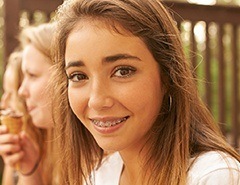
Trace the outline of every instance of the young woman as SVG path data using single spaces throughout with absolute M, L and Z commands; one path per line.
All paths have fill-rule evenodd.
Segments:
M 185 59 L 179 33 L 174 21 L 159 0 L 75 0 L 67 1 L 59 8 L 57 20 L 58 24 L 54 52 L 54 57 L 56 64 L 56 74 L 53 82 L 55 87 L 59 113 L 59 124 L 56 120 L 56 129 L 59 133 L 62 154 L 61 169 L 63 169 L 60 184 L 130 185 L 185 185 L 216 184 L 227 185 L 231 184 L 236 185 L 240 183 L 240 156 L 224 139 L 211 115 L 199 97 L 196 86 L 189 63 Z M 115 153 L 103 158 L 103 150 Z
M 21 69 L 22 56 L 22 52 L 20 51 L 15 51 L 10 55 L 3 77 L 3 94 L 1 98 L 1 107 L 2 111 L 9 110 L 11 109 L 12 111 L 26 113 L 25 105 L 24 101 L 18 94 L 18 90 L 21 84 L 23 76 Z M 16 184 L 17 180 L 17 176 L 13 167 L 6 165 L 4 167 L 4 171 L 2 177 L 2 185 L 12 185 Z
M 41 137 L 39 137 L 39 132 L 32 122 L 30 117 L 27 112 L 26 104 L 23 98 L 18 95 L 18 90 L 21 85 L 23 78 L 23 74 L 21 69 L 22 59 L 22 51 L 16 50 L 10 56 L 6 68 L 3 78 L 3 88 L 4 92 L 1 98 L 1 106 L 2 112 L 9 111 L 17 112 L 23 115 L 23 120 L 22 118 L 23 124 L 22 129 L 27 132 L 36 143 L 40 144 Z M 14 135 L 6 133 L 7 128 L 4 126 L 0 126 L 1 133 L 0 138 L 1 149 L 0 154 L 4 157 L 9 152 L 13 152 L 18 150 L 18 147 L 13 145 L 8 145 L 9 139 Z M 5 164 L 4 168 L 4 172 L 2 176 L 2 185 L 12 185 L 17 184 L 18 178 L 18 174 L 15 169 L 11 165 Z
M 39 26 L 31 26 L 23 30 L 20 35 L 20 41 L 23 50 L 22 63 L 21 67 L 24 75 L 22 84 L 18 92 L 23 97 L 26 102 L 27 110 L 32 119 L 33 124 L 38 128 L 39 133 L 38 137 L 40 141 L 37 143 L 32 140 L 32 137 L 28 137 L 26 133 L 21 133 L 19 137 L 9 134 L 9 140 L 2 144 L 3 147 L 6 143 L 14 145 L 17 149 L 10 151 L 4 151 L 9 154 L 3 156 L 5 163 L 13 166 L 17 163 L 20 163 L 19 176 L 19 184 L 37 185 L 38 184 L 53 184 L 53 176 L 52 176 L 54 161 L 54 154 L 51 152 L 53 147 L 51 143 L 52 139 L 51 135 L 53 126 L 51 100 L 47 90 L 48 82 L 51 72 L 52 63 L 50 57 L 51 42 L 55 28 L 55 24 L 49 23 L 47 24 L 43 24 Z M 7 134 L 6 130 L 0 134 Z

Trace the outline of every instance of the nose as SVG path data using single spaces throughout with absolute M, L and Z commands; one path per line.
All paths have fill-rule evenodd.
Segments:
M 109 85 L 103 81 L 101 82 L 97 82 L 91 85 L 89 95 L 88 107 L 95 110 L 99 110 L 111 108 L 114 104 L 114 100 L 113 95 L 111 92 L 111 89 Z
M 24 79 L 23 81 L 19 89 L 18 88 L 18 93 L 21 97 L 26 99 L 29 95 L 29 93 L 27 89 L 26 82 Z

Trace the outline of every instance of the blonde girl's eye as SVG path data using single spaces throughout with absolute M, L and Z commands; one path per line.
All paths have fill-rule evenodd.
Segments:
M 30 71 L 28 71 L 23 75 L 31 79 L 34 79 L 38 77 L 39 76 L 35 73 Z
M 136 72 L 136 68 L 129 66 L 119 66 L 119 68 L 118 66 L 114 72 L 113 76 L 115 77 L 126 78 L 131 76 Z
M 75 82 L 80 82 L 88 79 L 87 75 L 86 75 L 82 73 L 73 73 L 69 75 L 68 78 L 70 81 Z

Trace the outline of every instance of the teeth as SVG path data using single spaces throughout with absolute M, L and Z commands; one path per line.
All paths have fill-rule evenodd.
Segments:
M 114 126 L 122 122 L 127 120 L 127 117 L 122 118 L 117 120 L 109 121 L 103 122 L 105 121 L 91 120 L 95 125 L 96 125 L 100 127 L 107 127 L 105 128 L 109 127 Z

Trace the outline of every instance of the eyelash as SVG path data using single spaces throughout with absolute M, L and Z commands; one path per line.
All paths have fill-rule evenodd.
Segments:
M 78 73 L 77 72 L 73 73 L 68 76 L 68 80 L 75 82 L 77 82 L 88 79 L 86 75 L 82 73 Z M 78 77 L 81 77 L 81 79 L 78 79 Z M 74 78 L 77 78 L 77 80 L 74 80 Z
M 119 66 L 115 68 L 114 73 L 110 76 L 112 77 L 123 78 L 127 78 L 131 76 L 136 72 L 136 68 L 129 66 Z M 88 79 L 87 75 L 83 73 L 77 72 L 75 72 L 67 76 L 68 80 L 72 81 L 73 82 L 78 82 L 83 81 Z M 124 71 L 125 73 L 126 71 L 129 73 L 125 74 L 122 74 L 120 73 Z M 120 75 L 116 75 L 119 71 Z
M 36 78 L 38 76 L 36 74 L 28 72 L 29 73 L 27 73 L 23 75 L 29 78 Z
M 118 77 L 121 78 L 127 78 L 131 76 L 136 72 L 136 68 L 129 66 L 118 66 L 114 72 L 112 76 Z M 127 74 L 122 74 L 120 73 L 124 71 L 129 73 Z M 121 76 L 116 75 L 117 72 L 119 72 Z

